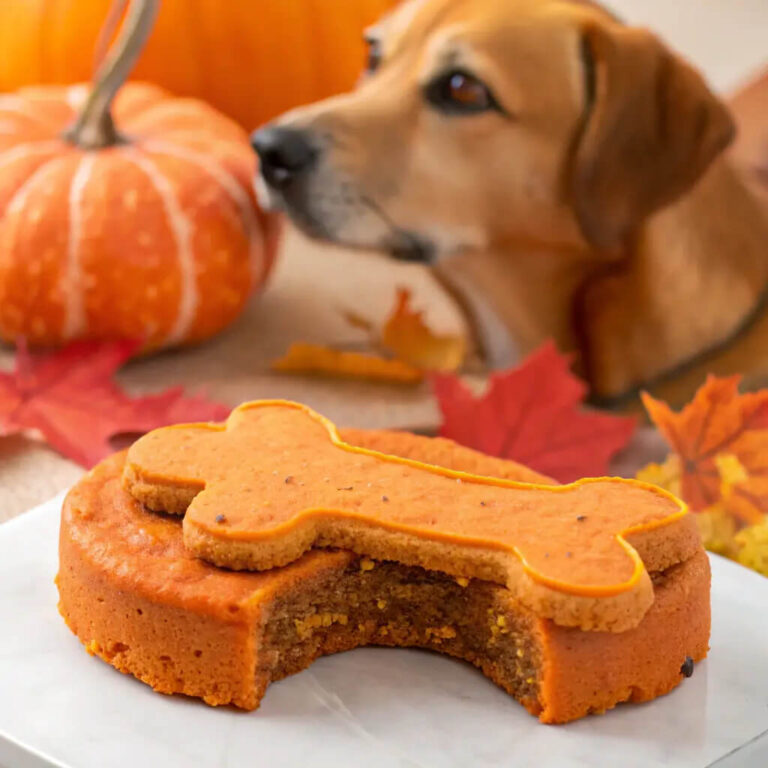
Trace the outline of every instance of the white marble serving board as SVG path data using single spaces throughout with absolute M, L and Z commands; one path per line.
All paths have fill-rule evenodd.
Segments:
M 60 497 L 0 527 L 0 765 L 4 768 L 223 768 L 250 765 L 266 768 L 343 768 L 361 765 L 369 768 L 501 768 L 505 766 L 653 768 L 694 768 L 768 765 L 768 580 L 720 558 L 713 557 L 713 626 L 711 655 L 675 692 L 647 705 L 623 705 L 601 717 L 591 717 L 566 726 L 543 726 L 469 665 L 422 651 L 367 648 L 322 659 L 306 671 L 270 687 L 260 711 L 245 713 L 226 708 L 212 709 L 195 700 L 160 695 L 87 654 L 58 616 L 54 583 Z

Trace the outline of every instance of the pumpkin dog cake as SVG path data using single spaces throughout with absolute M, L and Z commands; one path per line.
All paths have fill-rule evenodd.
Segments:
M 389 432 L 348 431 L 339 436 L 332 424 L 300 405 L 271 401 L 240 406 L 224 426 L 192 425 L 157 430 L 94 469 L 68 494 L 62 513 L 59 584 L 61 614 L 89 651 L 162 691 L 200 697 L 210 704 L 256 708 L 270 682 L 307 667 L 317 656 L 368 644 L 429 647 L 473 663 L 544 722 L 565 722 L 628 700 L 645 701 L 671 690 L 707 652 L 709 632 L 709 566 L 688 513 L 672 496 L 642 483 L 605 479 L 560 486 L 512 462 L 490 458 L 447 441 Z

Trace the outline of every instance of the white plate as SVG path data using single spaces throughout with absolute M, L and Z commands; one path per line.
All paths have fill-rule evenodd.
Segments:
M 601 717 L 590 717 L 566 726 L 543 726 L 469 665 L 421 651 L 370 648 L 321 659 L 306 671 L 270 687 L 260 710 L 252 713 L 210 708 L 195 700 L 160 695 L 87 654 L 58 616 L 54 583 L 60 497 L 0 527 L 0 764 L 7 768 L 140 768 L 285 767 L 444 768 L 612 766 L 618 768 L 768 766 L 768 580 L 722 559 L 713 557 L 713 627 L 711 656 L 672 694 L 645 705 L 623 705 Z

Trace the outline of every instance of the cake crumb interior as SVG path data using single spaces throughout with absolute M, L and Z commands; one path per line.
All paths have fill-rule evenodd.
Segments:
M 393 562 L 355 558 L 342 573 L 327 574 L 322 583 L 309 584 L 275 600 L 265 621 L 257 631 L 261 657 L 257 674 L 268 678 L 265 682 L 279 679 L 303 669 L 319 656 L 364 645 L 401 646 L 431 649 L 471 662 L 531 710 L 537 708 L 541 652 L 537 629 L 537 618 L 526 608 L 514 602 L 506 589 L 485 581 L 457 579 L 444 574 Z

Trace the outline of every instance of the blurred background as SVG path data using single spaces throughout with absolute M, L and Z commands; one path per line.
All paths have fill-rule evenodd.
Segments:
M 353 349 L 361 345 L 360 330 L 345 317 L 344 310 L 363 312 L 372 322 L 381 323 L 391 308 L 397 285 L 409 287 L 414 305 L 427 310 L 430 326 L 444 334 L 462 333 L 463 320 L 455 305 L 424 267 L 398 264 L 375 255 L 368 256 L 310 243 L 288 227 L 278 246 L 273 225 L 261 217 L 253 225 L 261 230 L 253 299 L 223 291 L 211 299 L 208 318 L 191 318 L 187 329 L 192 346 L 164 351 L 128 365 L 118 379 L 131 392 L 139 394 L 178 384 L 204 388 L 213 398 L 228 405 L 259 397 L 280 397 L 305 401 L 341 424 L 370 427 L 389 426 L 430 429 L 438 422 L 432 395 L 423 388 L 279 375 L 269 367 L 296 340 Z M 199 143 L 222 139 L 214 159 L 246 185 L 247 161 L 237 148 L 249 131 L 288 109 L 353 87 L 365 61 L 362 30 L 395 3 L 385 0 L 162 0 L 160 12 L 130 79 L 154 83 L 176 95 L 199 99 L 240 127 L 233 128 L 205 110 L 186 117 L 169 109 L 158 129 L 174 135 L 202 130 Z M 0 121 L 0 134 L 21 130 L 8 115 L 19 108 L 19 90 L 29 86 L 87 83 L 113 40 L 126 4 L 104 0 L 3 0 L 0 8 L 0 107 L 8 110 Z M 768 63 L 768 1 L 759 0 L 611 0 L 605 3 L 627 21 L 650 26 L 697 65 L 721 94 L 733 95 Z M 80 472 L 75 465 L 22 435 L 0 440 L 0 519 L 45 498 L 71 482 Z M 39 110 L 23 130 L 35 131 L 34 120 L 55 113 L 49 95 L 31 97 Z M 126 116 L 157 96 L 138 93 L 122 108 Z M 83 105 L 84 93 L 73 89 L 63 98 L 75 112 Z M 13 348 L 0 345 L 0 371 L 13 365 Z M 120 313 L 106 295 L 103 322 L 112 324 Z M 210 267 L 210 282 L 229 279 L 219 262 Z M 0 286 L 0 303 L 10 304 L 10 288 Z M 14 296 L 31 291 L 22 284 L 13 285 Z M 102 205 L 107 205 L 107 191 L 101 190 Z M 160 308 L 155 323 L 165 322 Z

